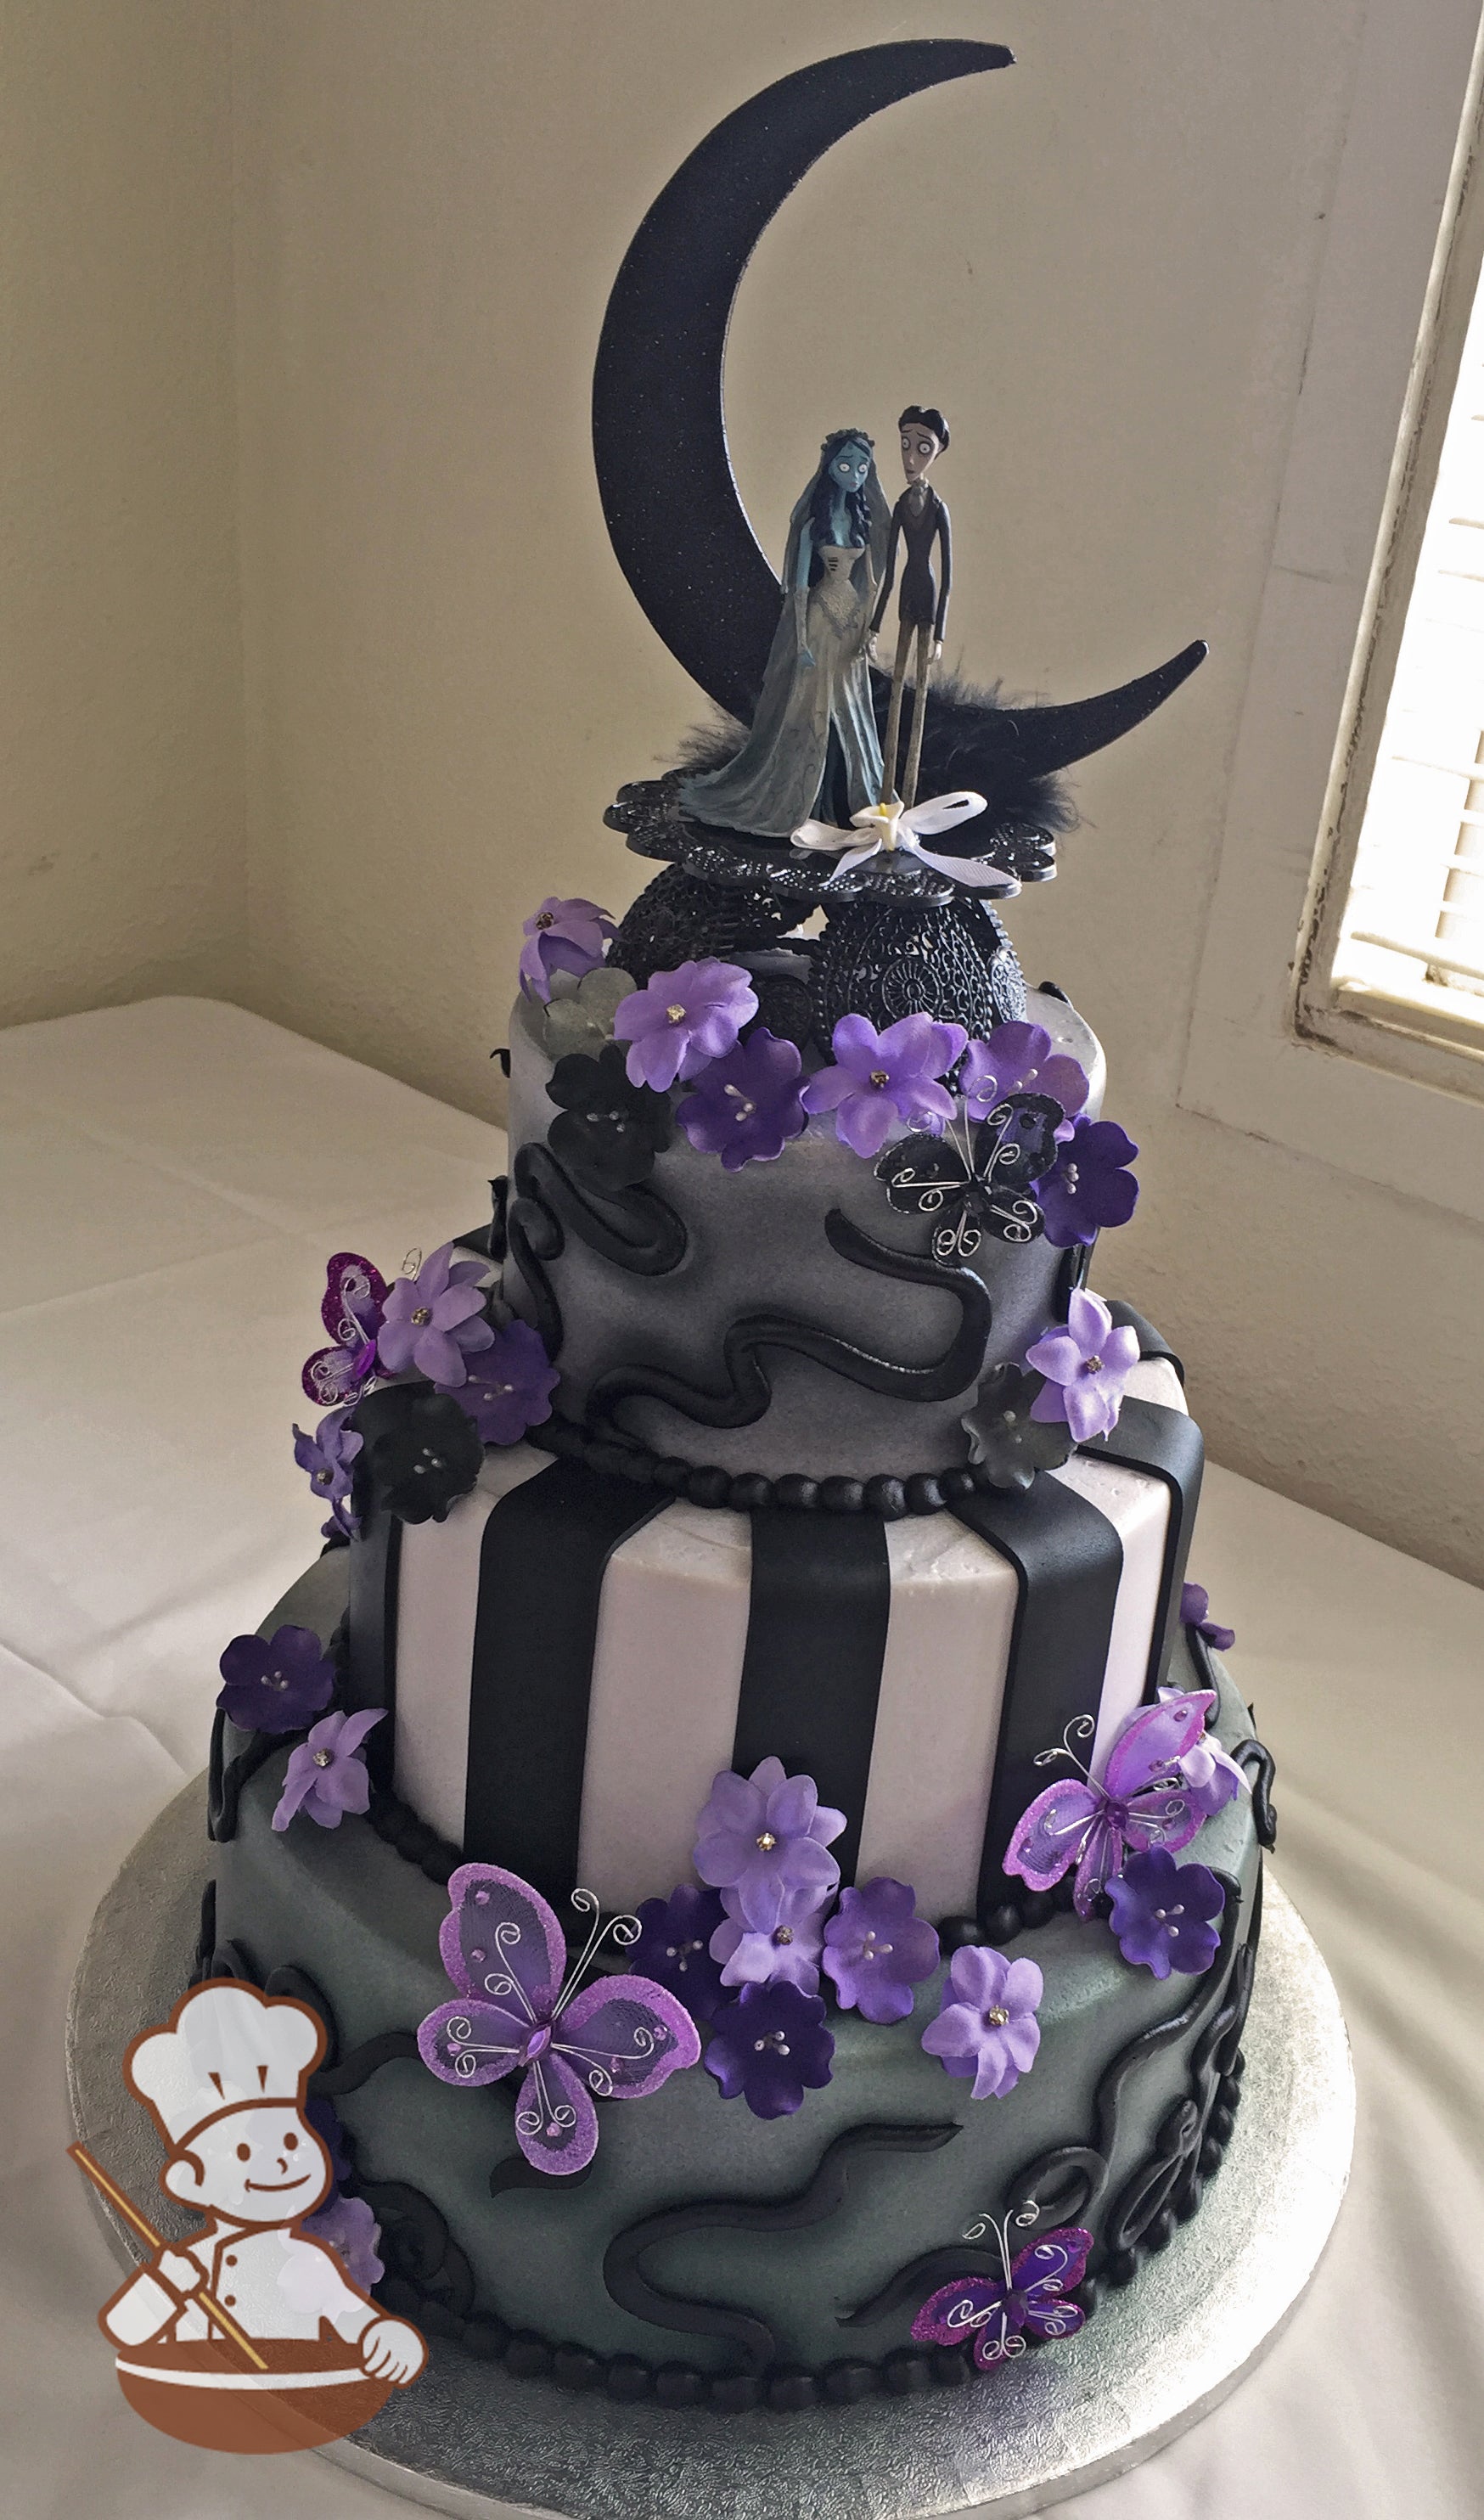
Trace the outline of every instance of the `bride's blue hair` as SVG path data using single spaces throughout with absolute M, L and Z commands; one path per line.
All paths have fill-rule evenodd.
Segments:
M 822 444 L 817 474 L 808 517 L 813 533 L 810 568 L 810 584 L 817 582 L 824 569 L 818 556 L 820 542 L 831 538 L 835 487 L 830 479 L 830 467 L 842 448 L 852 444 L 861 447 L 874 462 L 874 439 L 862 428 L 843 428 L 831 432 Z M 864 547 L 870 545 L 872 526 L 870 504 L 864 483 L 861 489 L 843 492 L 851 529 L 851 539 Z

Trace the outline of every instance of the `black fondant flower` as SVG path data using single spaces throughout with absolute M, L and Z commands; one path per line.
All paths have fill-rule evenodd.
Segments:
M 483 1444 L 472 1419 L 456 1399 L 420 1384 L 382 1386 L 375 1395 L 375 1420 L 367 1427 L 366 1466 L 377 1501 L 406 1522 L 443 1521 L 453 1504 L 473 1488 L 484 1459 Z
M 624 1053 L 616 1044 L 609 1044 L 596 1058 L 577 1052 L 558 1058 L 547 1091 L 561 1108 L 548 1133 L 551 1151 L 580 1182 L 601 1192 L 615 1192 L 644 1182 L 652 1169 L 655 1156 L 671 1143 L 674 1119 L 666 1096 L 629 1081 Z
M 1038 1471 L 1058 1467 L 1069 1459 L 1074 1442 L 1065 1422 L 1042 1422 L 1030 1417 L 1031 1406 L 1042 1387 L 1042 1377 L 1012 1365 L 1000 1365 L 980 1386 L 976 1401 L 961 1421 L 970 1440 L 971 1460 L 997 1489 L 1027 1491 Z

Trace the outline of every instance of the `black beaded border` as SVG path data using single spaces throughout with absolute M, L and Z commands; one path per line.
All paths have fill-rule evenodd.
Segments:
M 527 1430 L 525 1442 L 560 1457 L 581 1461 L 596 1471 L 643 1487 L 655 1487 L 704 1508 L 747 1511 L 772 1507 L 840 1515 L 871 1514 L 887 1521 L 936 1513 L 953 1502 L 997 1486 L 984 1467 L 964 1465 L 900 1477 L 882 1473 L 863 1481 L 845 1476 L 830 1476 L 817 1480 L 804 1474 L 785 1473 L 775 1478 L 758 1472 L 732 1473 L 717 1465 L 696 1465 L 678 1457 L 660 1456 L 645 1447 L 595 1434 L 571 1421 L 553 1419 Z

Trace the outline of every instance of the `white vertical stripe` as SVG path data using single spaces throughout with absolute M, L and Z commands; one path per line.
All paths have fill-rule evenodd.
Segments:
M 1014 1570 L 1006 1558 L 955 1518 L 946 1514 L 888 1523 L 885 1530 L 891 1585 L 887 1638 L 857 1874 L 861 1882 L 881 1874 L 911 1883 L 924 1914 L 972 1913 L 976 1904 L 985 1817 L 994 1769 L 1018 1586 Z
M 455 1845 L 463 1844 L 472 1667 L 478 1600 L 480 1554 L 488 1516 L 499 1499 L 550 1465 L 551 1457 L 523 1444 L 488 1453 L 475 1489 L 453 1507 L 445 1520 L 405 1526 L 400 1549 L 395 1679 L 395 1790 L 419 1816 Z
M 579 1843 L 579 1879 L 608 1907 L 629 1908 L 691 1878 L 696 1822 L 718 1770 L 731 1767 L 748 1620 L 750 1586 L 750 1528 L 746 1515 L 676 1503 L 622 1543 L 608 1560 L 602 1593 L 589 1713 L 587 1763 Z
M 1152 1475 L 1080 1453 L 1052 1475 L 1085 1499 L 1114 1524 L 1122 1546 L 1123 1565 L 1115 1605 L 1091 1764 L 1096 1775 L 1120 1724 L 1141 1702 L 1146 1685 L 1155 1611 L 1161 1587 L 1170 1514 L 1170 1497 L 1166 1483 Z

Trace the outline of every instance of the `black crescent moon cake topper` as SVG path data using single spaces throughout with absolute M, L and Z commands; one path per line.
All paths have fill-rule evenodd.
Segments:
M 723 362 L 730 318 L 740 282 L 764 229 L 812 165 L 840 138 L 891 103 L 946 81 L 1013 65 L 1007 46 L 968 40 L 929 39 L 881 44 L 817 61 L 761 91 L 717 124 L 686 159 L 647 212 L 621 264 L 607 303 L 594 374 L 593 440 L 600 494 L 614 553 L 644 611 L 677 660 L 724 710 L 749 723 L 779 614 L 781 584 L 752 533 L 730 464 L 723 404 Z M 1010 709 L 946 686 L 928 697 L 922 763 L 923 788 L 972 787 L 995 802 L 1110 743 L 1154 710 L 1194 669 L 1207 652 L 1198 640 L 1157 668 L 1117 689 L 1075 702 Z M 982 816 L 952 834 L 944 854 L 975 854 Z

